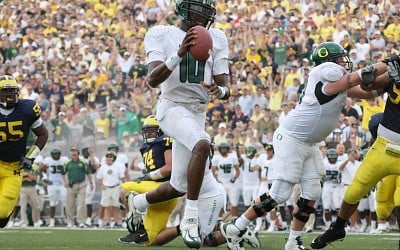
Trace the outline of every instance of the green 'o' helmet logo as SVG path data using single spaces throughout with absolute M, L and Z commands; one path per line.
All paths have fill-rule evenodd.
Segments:
M 319 49 L 317 53 L 319 57 L 324 58 L 328 56 L 329 54 L 329 50 L 328 52 L 327 48 L 323 48 Z

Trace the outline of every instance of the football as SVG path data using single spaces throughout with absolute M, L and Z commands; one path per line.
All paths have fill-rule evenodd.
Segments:
M 193 28 L 195 29 L 197 33 L 197 37 L 194 41 L 195 45 L 191 46 L 189 50 L 190 53 L 196 60 L 201 61 L 206 61 L 209 57 L 211 49 L 212 51 L 213 44 L 211 36 L 206 28 L 203 27 L 199 25 L 198 25 Z

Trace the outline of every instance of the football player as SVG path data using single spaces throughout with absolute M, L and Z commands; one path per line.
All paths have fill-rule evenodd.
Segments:
M 145 143 L 141 150 L 146 167 L 147 173 L 135 181 L 123 183 L 121 191 L 121 197 L 128 208 L 130 201 L 126 199 L 128 192 L 144 192 L 152 188 L 156 188 L 162 182 L 168 180 L 171 169 L 171 150 L 172 138 L 162 134 L 162 132 L 157 125 L 157 119 L 153 116 L 151 116 L 144 121 L 143 128 L 143 135 L 145 139 Z M 119 242 L 130 244 L 145 244 L 149 246 L 157 246 L 166 244 L 181 234 L 180 227 L 166 227 L 167 220 L 176 203 L 176 197 L 174 199 L 151 205 L 147 208 L 147 212 L 144 218 L 144 226 L 142 220 L 138 223 L 131 223 L 132 217 L 128 217 L 128 228 L 130 234 L 124 237 L 119 238 Z M 211 172 L 207 169 L 202 187 L 199 196 L 199 215 L 201 226 L 202 246 L 217 246 L 226 242 L 221 233 L 214 229 L 217 222 L 219 213 L 225 204 L 226 194 L 223 187 L 212 177 Z M 247 229 L 244 239 L 244 241 L 254 247 L 260 247 L 260 243 L 258 238 L 254 231 Z M 167 162 L 168 166 L 162 165 L 163 157 Z
M 152 115 L 144 120 L 142 128 L 142 134 L 145 142 L 140 149 L 145 167 L 146 174 L 133 181 L 125 182 L 121 187 L 120 196 L 126 208 L 130 207 L 127 200 L 128 194 L 133 191 L 137 193 L 144 193 L 157 188 L 162 183 L 170 179 L 172 164 L 172 151 L 173 139 L 167 135 L 163 134 L 160 128 L 156 117 Z M 147 208 L 147 212 L 144 218 L 144 226 L 141 220 L 137 223 L 131 213 L 128 215 L 127 224 L 130 234 L 124 237 L 119 238 L 119 242 L 130 244 L 147 244 L 151 245 L 154 240 L 161 230 L 165 228 L 170 214 L 177 203 L 177 199 L 171 199 L 166 201 L 151 205 Z M 139 234 L 135 234 L 138 230 Z
M 50 151 L 50 155 L 45 158 L 41 167 L 42 175 L 46 174 L 46 178 L 47 190 L 49 198 L 49 223 L 49 227 L 55 227 L 55 216 L 56 206 L 61 202 L 63 209 L 65 206 L 67 191 L 62 181 L 61 172 L 63 168 L 65 163 L 69 160 L 67 156 L 62 156 L 61 149 L 57 147 L 53 147 Z
M 322 199 L 322 203 L 324 211 L 324 220 L 326 228 L 329 228 L 332 220 L 332 215 L 331 210 L 335 211 L 339 209 L 340 205 L 340 201 L 342 196 L 341 193 L 341 189 L 339 175 L 339 166 L 337 161 L 338 159 L 338 152 L 332 148 L 327 150 L 327 161 L 324 161 L 324 165 L 325 173 L 323 180 L 322 195 L 321 194 Z
M 201 246 L 202 240 L 199 227 L 197 202 L 200 188 L 202 183 L 210 149 L 210 137 L 205 130 L 207 104 L 210 98 L 229 99 L 230 91 L 227 85 L 229 72 L 228 61 L 229 50 L 227 38 L 223 31 L 210 27 L 214 20 L 216 12 L 215 0 L 177 0 L 175 6 L 175 13 L 182 20 L 178 26 L 171 25 L 167 26 L 159 25 L 152 27 L 145 35 L 144 44 L 148 65 L 148 84 L 154 88 L 160 85 L 161 89 L 160 99 L 157 106 L 157 116 L 161 129 L 174 139 L 173 150 L 173 169 L 170 182 L 171 185 L 164 185 L 150 194 L 142 194 L 134 198 L 136 208 L 143 211 L 149 203 L 154 203 L 180 196 L 187 192 L 184 215 L 180 225 L 184 242 L 189 247 L 197 248 Z M 197 24 L 207 28 L 213 42 L 213 48 L 207 61 L 196 61 L 189 52 L 190 47 L 194 45 L 197 34 L 194 28 Z
M 100 165 L 99 160 L 94 154 L 93 149 L 89 146 L 85 146 L 81 148 L 82 157 L 86 162 L 92 174 L 93 182 L 95 181 L 97 169 L 98 169 Z M 85 202 L 86 206 L 86 212 L 87 216 L 85 224 L 90 227 L 92 224 L 93 203 L 96 190 L 96 188 L 91 189 L 89 184 L 87 185 Z
M 274 160 L 273 183 L 269 192 L 261 195 L 247 211 L 233 223 L 222 224 L 223 231 L 227 234 L 228 245 L 234 248 L 241 240 L 242 230 L 253 220 L 274 209 L 277 204 L 287 201 L 290 197 L 296 183 L 301 184 L 301 194 L 294 212 L 288 239 L 285 246 L 286 250 L 306 248 L 302 245 L 301 236 L 304 226 L 314 209 L 315 201 L 319 199 L 321 192 L 320 180 L 324 173 L 322 155 L 318 147 L 319 143 L 327 138 L 334 129 L 341 114 L 342 109 L 348 96 L 358 98 L 367 98 L 380 93 L 362 90 L 359 85 L 363 82 L 370 84 L 379 79 L 386 77 L 386 64 L 379 63 L 352 73 L 352 64 L 347 53 L 341 45 L 333 42 L 326 42 L 318 45 L 313 52 L 312 56 L 315 66 L 310 72 L 309 79 L 295 109 L 291 111 L 274 133 L 273 142 L 275 153 Z
M 260 183 L 257 195 L 261 195 L 266 191 L 264 190 L 269 190 L 272 184 L 272 180 L 270 179 L 272 175 L 273 170 L 272 165 L 272 160 L 274 156 L 274 152 L 273 145 L 266 145 L 265 148 L 266 152 L 260 154 L 260 156 L 255 159 L 251 164 L 251 169 L 258 172 L 260 176 Z M 271 232 L 275 231 L 276 219 L 277 219 L 276 210 L 271 210 L 269 213 L 269 222 L 270 224 L 267 231 Z M 257 218 L 256 223 L 255 231 L 259 231 L 261 228 L 260 218 Z M 279 225 L 285 226 L 282 221 Z M 268 215 L 267 218 L 268 220 Z
M 400 116 L 397 114 L 400 113 L 399 91 L 400 87 L 400 57 L 393 55 L 384 61 L 367 67 L 373 68 L 379 72 L 384 72 L 383 76 L 378 73 L 377 79 L 369 84 L 363 84 L 365 88 L 374 89 L 379 89 L 379 91 L 386 91 L 388 95 L 383 116 L 378 126 L 377 133 L 377 138 L 361 164 L 353 180 L 347 189 L 343 199 L 341 207 L 336 222 L 332 223 L 331 227 L 325 232 L 312 241 L 311 247 L 315 249 L 319 249 L 323 248 L 333 241 L 344 239 L 346 235 L 345 226 L 347 221 L 357 208 L 360 200 L 363 197 L 383 178 L 390 175 L 400 175 L 400 170 L 399 166 L 400 162 Z
M 48 132 L 41 119 L 41 109 L 34 101 L 25 99 L 18 100 L 19 90 L 18 82 L 11 76 L 3 74 L 0 78 L 0 171 L 0 229 L 6 226 L 10 216 L 17 201 L 21 188 L 24 169 L 31 169 L 35 158 L 39 155 L 41 150 L 47 142 L 48 136 Z M 32 129 L 37 138 L 33 145 L 27 150 L 27 140 L 29 132 Z
M 400 225 L 400 176 L 395 175 L 391 175 L 386 177 L 379 181 L 376 187 L 375 197 L 376 205 L 376 216 L 378 220 L 378 226 L 376 229 L 372 227 L 372 220 L 371 223 L 371 229 L 370 233 L 375 234 L 380 234 L 389 230 L 389 224 L 387 220 L 390 216 L 394 208 L 398 210 L 397 216 L 397 220 L 399 227 Z M 369 130 L 371 134 L 371 144 L 376 140 L 378 127 L 384 113 L 378 113 L 372 116 L 368 124 Z
M 216 180 L 222 184 L 227 194 L 229 202 L 231 207 L 231 212 L 230 210 L 232 216 L 238 216 L 237 208 L 239 201 L 239 193 L 238 189 L 235 185 L 235 182 L 239 176 L 241 172 L 240 172 L 238 159 L 236 156 L 236 154 L 230 153 L 230 148 L 229 144 L 225 143 L 221 143 L 218 147 L 219 154 L 214 155 L 212 162 L 212 172 Z
M 375 231 L 377 219 L 376 212 L 376 204 L 375 206 L 376 200 L 375 201 L 376 191 L 376 187 L 373 187 L 367 195 L 361 199 L 359 205 L 357 209 L 359 213 L 359 217 L 361 222 L 361 227 L 360 225 L 358 232 L 362 233 L 366 232 L 367 228 L 367 216 L 370 216 L 370 228 L 369 232 Z M 361 150 L 359 161 L 362 161 L 367 153 L 368 152 L 368 148 Z

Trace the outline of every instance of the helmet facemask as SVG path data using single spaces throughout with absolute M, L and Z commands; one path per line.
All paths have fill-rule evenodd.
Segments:
M 17 87 L 7 87 L 7 86 L 0 89 L 0 106 L 4 108 L 5 109 L 11 109 L 15 107 L 19 100 L 18 98 L 19 92 L 19 88 Z
M 353 68 L 353 64 L 350 58 L 347 54 L 343 54 L 336 57 L 332 58 L 329 60 L 328 61 L 335 63 L 342 66 L 346 69 L 346 71 L 352 72 Z M 340 58 L 343 58 L 343 60 L 340 60 Z
M 175 10 L 176 15 L 186 21 L 189 25 L 189 27 L 193 27 L 197 25 L 200 25 L 204 27 L 209 28 L 212 23 L 214 22 L 214 18 L 216 13 L 215 4 L 213 0 L 201 0 L 203 1 L 197 0 L 177 0 Z
M 327 158 L 330 164 L 334 164 L 336 163 L 338 158 L 338 154 L 336 150 L 328 150 L 327 154 Z
M 255 147 L 250 147 L 246 148 L 246 155 L 249 159 L 253 159 L 255 156 L 257 151 Z
M 142 134 L 144 139 L 146 143 L 152 143 L 160 134 L 160 130 L 158 126 L 147 126 L 142 128 Z
M 230 146 L 227 144 L 221 144 L 218 148 L 219 153 L 223 156 L 227 156 L 230 150 Z

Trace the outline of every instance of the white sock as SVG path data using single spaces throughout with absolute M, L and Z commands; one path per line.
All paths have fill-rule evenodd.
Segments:
M 133 202 L 135 207 L 140 211 L 145 211 L 149 204 L 146 198 L 146 193 L 142 193 L 144 194 L 139 194 L 135 196 Z
M 331 221 L 326 221 L 325 224 L 326 227 L 329 228 L 331 224 Z
M 303 231 L 298 231 L 290 229 L 289 240 L 294 239 L 295 239 L 300 236 L 301 236 L 302 232 Z
M 184 217 L 188 217 L 192 218 L 194 217 L 198 217 L 198 200 L 192 200 L 186 199 L 184 214 Z
M 235 225 L 240 229 L 238 230 L 242 230 L 246 229 L 246 228 L 251 221 L 252 220 L 247 219 L 244 214 L 242 215 L 237 219 L 236 218 Z
M 363 225 L 365 225 L 366 227 L 367 223 L 366 219 L 361 219 L 362 226 Z
M 376 226 L 377 221 L 375 220 L 371 220 L 371 230 L 373 230 L 377 227 Z

